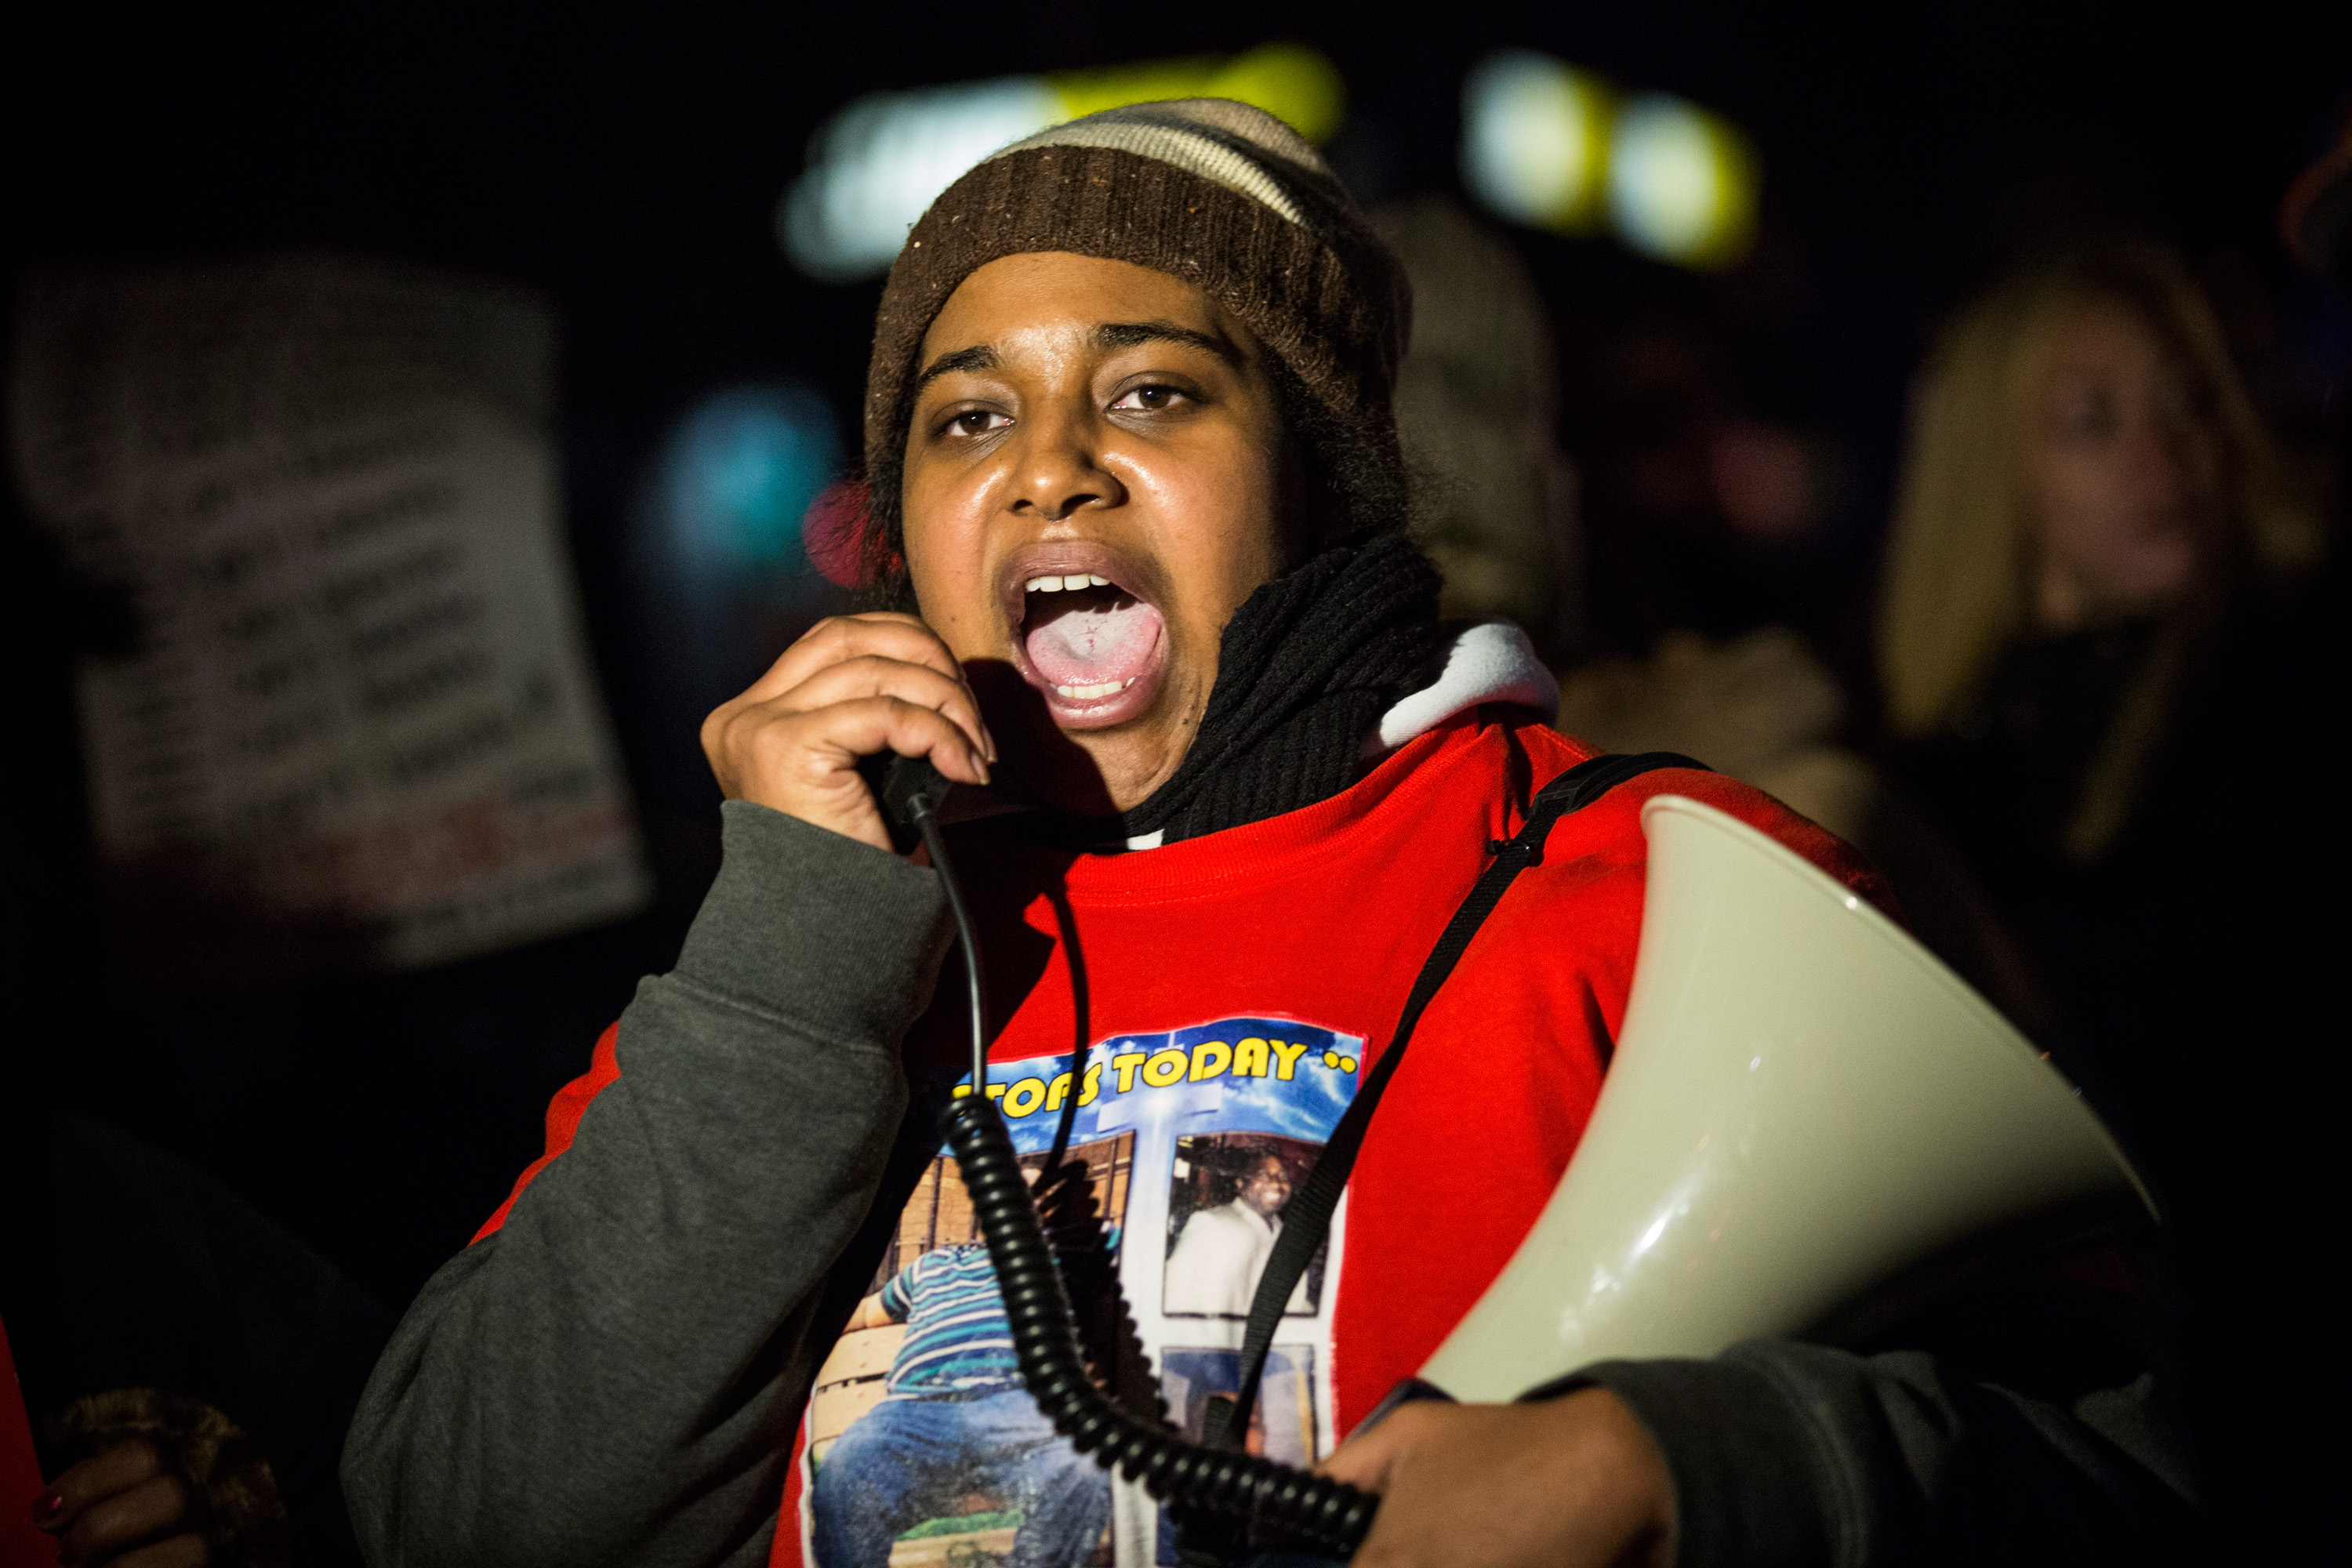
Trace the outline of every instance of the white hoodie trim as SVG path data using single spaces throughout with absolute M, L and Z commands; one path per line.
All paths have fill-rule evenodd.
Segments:
M 1475 624 L 1460 632 L 1435 682 L 1404 698 L 1384 714 L 1374 734 L 1367 738 L 1363 752 L 1368 759 L 1386 755 L 1465 710 L 1485 703 L 1504 703 L 1536 710 L 1548 723 L 1557 717 L 1559 700 L 1558 682 L 1537 657 L 1524 631 L 1514 624 L 1496 621 Z

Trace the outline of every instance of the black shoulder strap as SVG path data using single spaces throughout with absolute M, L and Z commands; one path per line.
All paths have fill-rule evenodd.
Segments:
M 1340 1119 L 1304 1184 L 1282 1212 L 1282 1224 L 1254 1299 L 1242 1349 L 1239 1391 L 1232 1402 L 1212 1401 L 1203 1438 L 1209 1446 L 1238 1447 L 1256 1397 L 1268 1351 L 1294 1288 L 1324 1240 L 1369 1124 L 1409 1044 L 1420 1016 L 1452 972 L 1475 933 L 1521 870 L 1540 862 L 1545 841 L 1558 818 L 1580 809 L 1631 778 L 1661 768 L 1705 769 L 1703 764 L 1674 752 L 1650 752 L 1593 757 L 1560 774 L 1536 795 L 1524 826 L 1514 837 L 1488 845 L 1493 858 L 1447 924 L 1410 992 L 1391 1042 Z

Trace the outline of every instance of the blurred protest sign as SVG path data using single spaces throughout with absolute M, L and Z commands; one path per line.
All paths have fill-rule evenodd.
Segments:
M 525 293 L 361 259 L 300 256 L 160 269 L 35 275 L 21 290 L 10 392 L 12 464 L 26 507 L 79 574 L 124 595 L 138 626 L 132 649 L 82 662 L 79 695 L 93 827 L 131 947 L 182 977 L 228 981 L 325 967 L 414 967 L 481 952 L 629 912 L 651 892 L 631 804 L 588 660 L 563 545 L 551 415 L 555 326 L 548 308 Z

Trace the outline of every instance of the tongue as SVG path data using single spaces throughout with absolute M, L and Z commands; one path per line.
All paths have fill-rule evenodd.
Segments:
M 1108 604 L 1081 604 L 1055 609 L 1033 621 L 1024 634 L 1026 654 L 1033 668 L 1048 683 L 1058 687 L 1123 683 L 1145 671 L 1164 624 L 1159 611 L 1149 604 L 1123 595 Z

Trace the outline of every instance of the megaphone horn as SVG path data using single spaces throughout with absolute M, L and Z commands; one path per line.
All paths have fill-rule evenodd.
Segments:
M 2021 1034 L 1895 923 L 1786 847 L 1724 813 L 1683 796 L 1660 795 L 1643 809 L 1650 861 L 1636 970 L 1616 1053 L 1584 1135 L 1558 1188 L 1510 1262 L 1419 1375 L 1463 1401 L 1502 1401 L 1590 1363 L 1616 1357 L 1708 1356 L 1744 1338 L 1797 1333 L 1876 1285 L 1991 1231 L 2105 1201 L 2154 1207 L 2136 1173 L 2090 1108 Z

